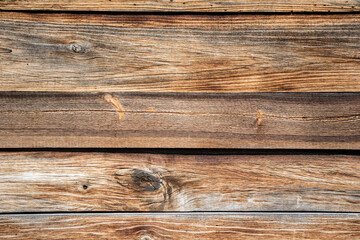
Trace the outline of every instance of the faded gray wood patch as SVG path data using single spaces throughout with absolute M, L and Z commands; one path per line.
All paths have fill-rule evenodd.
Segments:
M 129 211 L 339 211 L 360 212 L 360 156 L 332 155 L 178 155 L 107 153 L 92 152 L 86 153 L 76 152 L 0 152 L 0 212 L 24 212 Z
M 32 215 L 0 215 L 0 238 L 7 239 L 94 239 L 139 239 L 143 240 L 164 239 L 182 239 L 186 240 L 201 239 L 295 239 L 358 239 L 360 235 L 360 227 L 359 214 L 258 214 L 223 213 L 158 214 L 84 214 Z

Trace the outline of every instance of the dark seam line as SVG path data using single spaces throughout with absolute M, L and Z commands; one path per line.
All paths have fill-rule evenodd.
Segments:
M 360 212 L 334 211 L 72 211 L 68 212 L 62 211 L 47 211 L 49 212 L 43 211 L 45 212 L 18 212 L 4 213 L 0 213 L 0 216 L 9 215 L 34 215 L 57 214 L 71 215 L 76 214 L 159 214 L 163 215 L 168 214 L 168 215 L 175 214 L 198 214 L 205 213 L 210 214 L 208 213 L 221 214 L 278 214 L 334 214 L 360 214 Z
M 225 149 L 221 148 L 217 149 L 205 148 L 0 148 L 0 153 L 3 152 L 85 152 L 87 153 L 92 152 L 115 153 L 132 153 L 155 154 L 182 155 L 351 155 L 360 156 L 360 150 L 336 149 L 243 149 L 227 148 Z
M 132 91 L 112 91 L 111 89 L 108 91 L 49 91 L 36 91 L 38 90 L 30 91 L 24 91 L 10 90 L 6 91 L 0 90 L 0 98 L 5 96 L 10 97 L 26 95 L 24 96 L 44 96 L 58 94 L 56 95 L 73 96 L 94 96 L 106 94 L 121 94 L 124 96 L 186 96 L 184 95 L 193 96 L 226 96 L 224 97 L 233 96 L 233 97 L 240 96 L 266 96 L 270 97 L 283 96 L 287 97 L 292 96 L 330 96 L 349 95 L 360 96 L 360 91 L 353 91 L 321 92 L 256 92 L 185 92 L 160 92 Z
M 299 11 L 277 12 L 212 12 L 190 11 L 160 11 L 162 10 L 156 11 L 100 11 L 66 10 L 4 10 L 0 9 L 0 12 L 9 12 L 32 13 L 40 13 L 63 14 L 63 13 L 70 14 L 85 14 L 116 15 L 164 15 L 162 16 L 171 15 L 176 15 L 174 16 L 181 15 L 214 15 L 218 16 L 229 15 L 356 15 L 360 14 L 360 10 L 352 10 L 347 12 L 311 11 Z

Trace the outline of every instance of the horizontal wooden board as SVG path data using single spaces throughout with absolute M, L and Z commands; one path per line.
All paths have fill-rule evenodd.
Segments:
M 37 10 L 80 11 L 145 11 L 172 12 L 176 11 L 195 12 L 293 12 L 346 12 L 359 11 L 360 7 L 359 1 L 355 0 L 302 0 L 224 0 L 220 1 L 198 0 L 170 0 L 164 1 L 142 0 L 74 0 L 69 1 L 65 0 L 49 0 L 45 1 L 41 0 L 2 0 L 0 3 L 0 10 Z
M 0 92 L 0 148 L 61 147 L 114 147 L 149 148 L 284 148 L 307 149 L 360 149 L 360 93 L 284 93 L 240 94 L 203 94 L 127 93 L 102 93 Z
M 355 14 L 335 15 L 166 15 L 57 14 L 28 14 L 16 12 L 0 12 L 0 90 L 5 91 L 130 91 L 153 92 L 327 92 L 360 91 L 360 15 Z
M 0 239 L 19 239 L 23 240 L 30 239 L 135 239 L 144 240 L 167 239 L 181 239 L 185 240 L 202 239 L 286 239 L 347 239 L 360 239 L 360 214 L 250 214 L 216 213 L 162 214 L 151 213 L 153 214 L 59 214 L 49 215 L 45 214 L 33 215 L 0 215 Z
M 0 152 L 0 212 L 5 213 L 18 212 L 115 211 L 337 211 L 360 212 L 360 156 L 336 155 L 172 155 L 78 152 Z

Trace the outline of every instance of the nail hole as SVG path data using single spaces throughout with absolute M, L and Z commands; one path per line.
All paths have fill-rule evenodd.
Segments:
M 89 187 L 87 185 L 83 185 L 83 189 L 85 190 Z

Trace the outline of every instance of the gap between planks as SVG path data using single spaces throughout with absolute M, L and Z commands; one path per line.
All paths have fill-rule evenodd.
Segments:
M 360 216 L 360 212 L 338 212 L 326 211 L 322 212 L 312 211 L 301 212 L 293 211 L 181 211 L 159 212 L 120 212 L 116 211 L 112 212 L 99 212 L 93 211 L 95 212 L 43 212 L 21 213 L 0 213 L 0 217 L 3 216 L 19 217 L 28 216 L 29 218 L 33 217 L 50 216 L 204 216 L 232 216 L 269 216 L 273 215 L 284 216 L 288 215 L 299 216 L 351 216 Z

